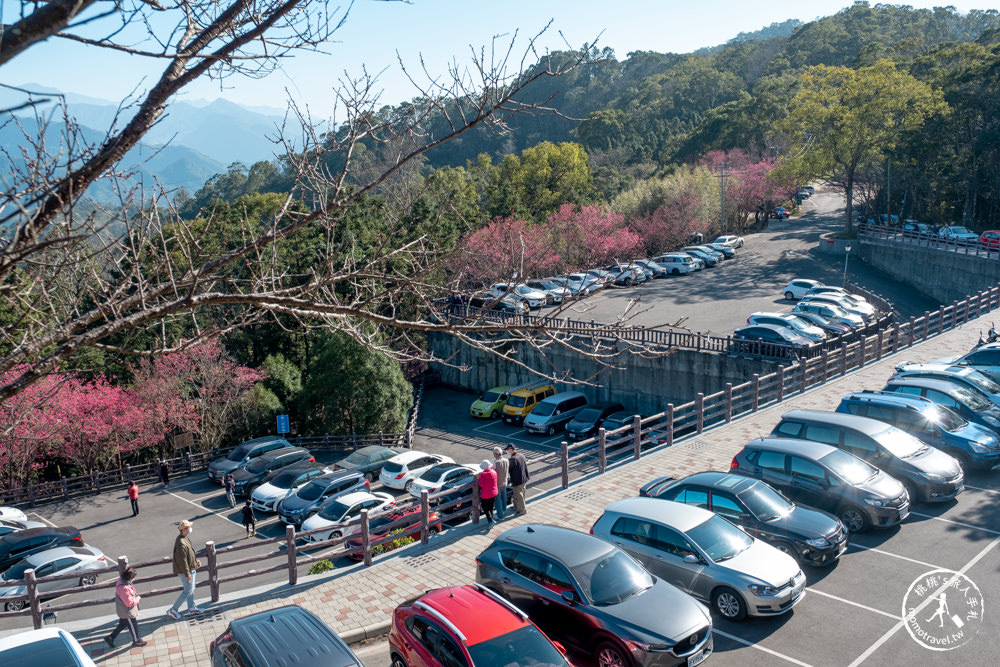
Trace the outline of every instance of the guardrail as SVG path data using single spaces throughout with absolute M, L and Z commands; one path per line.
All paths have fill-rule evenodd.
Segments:
M 992 248 L 981 242 L 978 238 L 965 241 L 954 239 L 944 239 L 931 233 L 905 230 L 899 227 L 868 223 L 858 223 L 857 228 L 859 240 L 864 241 L 885 240 L 899 242 L 922 247 L 929 247 L 992 259 L 1000 259 L 1000 247 Z

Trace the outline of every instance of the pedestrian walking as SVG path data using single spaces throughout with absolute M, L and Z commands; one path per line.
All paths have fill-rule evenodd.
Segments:
M 131 481 L 127 490 L 127 495 L 130 501 L 133 517 L 138 516 L 139 512 L 138 501 L 139 489 L 135 482 Z
M 243 524 L 247 532 L 247 537 L 256 536 L 256 520 L 250 499 L 247 499 L 245 504 L 242 510 Z
M 526 514 L 525 493 L 525 487 L 530 478 L 527 467 L 527 462 L 523 455 L 516 450 L 516 446 L 512 443 L 507 446 L 509 466 L 508 471 L 509 480 L 512 487 L 513 502 L 514 508 L 520 515 Z
M 225 482 L 226 496 L 229 503 L 230 509 L 235 509 L 236 505 L 235 494 L 235 481 L 233 476 L 231 473 L 227 473 L 225 477 Z
M 161 459 L 159 465 L 159 477 L 165 489 L 169 485 L 169 466 L 165 460 Z
M 494 525 L 494 505 L 497 494 L 497 475 L 493 468 L 493 464 L 488 460 L 483 460 L 480 464 L 481 471 L 478 478 L 481 506 L 485 516 L 490 526 Z
M 178 524 L 179 534 L 175 541 L 173 553 L 173 572 L 178 575 L 183 588 L 175 603 L 168 609 L 167 614 L 176 621 L 180 619 L 179 607 L 186 601 L 188 608 L 186 613 L 192 614 L 203 613 L 204 610 L 196 606 L 194 600 L 196 585 L 196 571 L 201 565 L 201 561 L 196 558 L 195 551 L 190 541 L 189 537 L 193 529 L 192 521 L 183 520 Z
M 497 445 L 493 450 L 494 461 L 493 462 L 493 468 L 496 473 L 497 477 L 498 494 L 495 500 L 494 509 L 498 520 L 503 520 L 506 513 L 506 506 L 508 501 L 506 488 L 508 479 L 509 461 L 503 457 L 503 450 Z
M 136 576 L 136 570 L 128 567 L 120 576 L 116 584 L 115 604 L 117 617 L 120 619 L 116 628 L 103 640 L 112 648 L 117 637 L 123 630 L 128 629 L 132 638 L 132 647 L 141 647 L 146 646 L 147 642 L 141 639 L 138 628 L 139 604 L 141 599 L 132 583 Z

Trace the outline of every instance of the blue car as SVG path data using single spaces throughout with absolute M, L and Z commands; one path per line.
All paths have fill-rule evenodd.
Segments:
M 903 430 L 929 445 L 947 453 L 957 458 L 966 472 L 972 469 L 989 469 L 1000 467 L 1000 438 L 988 428 L 968 421 L 949 408 L 917 395 L 909 395 L 892 392 L 861 391 L 844 396 L 836 411 L 866 417 L 887 423 Z

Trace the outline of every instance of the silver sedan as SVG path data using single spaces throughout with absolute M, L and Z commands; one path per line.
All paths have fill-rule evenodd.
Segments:
M 13 565 L 0 576 L 0 599 L 22 595 L 26 593 L 26 586 L 22 584 L 5 585 L 9 582 L 23 580 L 27 569 L 33 569 L 38 579 L 38 592 L 45 592 L 77 586 L 89 585 L 95 583 L 100 572 L 108 569 L 110 564 L 99 548 L 88 546 L 81 547 L 58 547 L 30 555 Z M 25 600 L 16 600 L 5 603 L 5 610 L 12 611 L 23 609 L 29 603 Z M 79 579 L 61 579 L 47 582 L 44 577 L 69 574 L 79 575 Z

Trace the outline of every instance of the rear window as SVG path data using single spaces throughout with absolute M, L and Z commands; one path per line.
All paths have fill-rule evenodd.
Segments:
M 77 664 L 77 660 L 63 639 L 56 637 L 52 637 L 29 643 L 0 652 L 0 664 L 9 665 L 31 665 L 35 667 L 63 667 Z
M 400 473 L 403 469 L 403 465 L 398 462 L 387 462 L 382 468 L 384 472 L 391 473 Z
M 420 478 L 427 481 L 436 480 L 445 472 L 455 467 L 454 464 L 449 463 L 447 464 L 441 464 L 433 466 L 422 474 Z
M 253 446 L 251 445 L 240 445 L 230 453 L 230 454 L 227 458 L 228 460 L 236 462 L 243 460 L 251 450 Z

